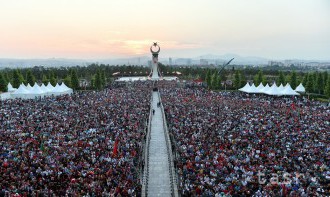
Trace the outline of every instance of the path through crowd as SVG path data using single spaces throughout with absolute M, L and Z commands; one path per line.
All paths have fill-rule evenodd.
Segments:
M 166 144 L 164 123 L 163 125 L 162 110 L 157 104 L 160 100 L 158 92 L 153 92 L 153 97 L 152 106 L 151 106 L 154 111 L 151 124 L 149 152 L 149 162 L 148 166 L 149 170 L 147 192 L 148 196 L 171 196 L 171 180 L 169 168 L 169 155 L 168 150 Z

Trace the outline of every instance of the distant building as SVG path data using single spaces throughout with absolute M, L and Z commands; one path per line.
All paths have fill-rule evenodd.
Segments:
M 81 87 L 85 88 L 91 86 L 91 82 L 89 80 L 85 79 L 80 79 L 79 82 L 79 87 Z
M 270 66 L 277 66 L 275 65 L 280 66 L 284 66 L 284 63 L 283 63 L 279 61 L 269 61 L 268 64 Z
M 169 58 L 169 65 L 172 65 L 172 58 Z
M 191 59 L 187 59 L 187 65 L 191 65 L 192 64 L 192 60 Z
M 207 66 L 208 64 L 208 60 L 204 59 L 200 59 L 200 65 L 203 66 Z

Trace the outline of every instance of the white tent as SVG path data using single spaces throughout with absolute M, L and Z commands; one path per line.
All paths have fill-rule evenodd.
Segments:
M 260 92 L 256 86 L 255 86 L 253 82 L 251 86 L 250 86 L 248 82 L 244 87 L 239 89 L 239 91 L 245 92 L 248 93 L 260 93 Z
M 34 97 L 40 96 L 44 96 L 45 94 L 45 93 L 36 82 L 33 87 L 32 87 L 30 91 L 30 95 L 32 95 Z
M 300 95 L 300 94 L 296 92 L 291 88 L 290 84 L 287 84 L 284 89 L 285 90 L 281 91 L 281 95 Z
M 12 93 L 11 92 L 11 97 L 14 98 L 21 98 L 25 99 L 34 98 L 32 97 L 31 97 L 29 89 L 28 91 L 24 84 L 21 84 L 17 90 Z
M 49 81 L 46 87 L 48 88 L 49 92 L 50 92 L 54 89 L 54 85 L 53 87 L 52 85 Z
M 9 92 L 3 92 L 5 93 L 0 93 L 0 100 L 4 100 L 12 98 L 11 97 L 11 93 Z
M 278 88 L 280 92 L 284 90 L 285 88 L 282 83 L 281 83 L 279 87 Z
M 73 93 L 73 90 L 70 88 L 66 86 L 64 82 L 63 81 L 61 85 L 60 85 L 62 89 L 64 92 L 69 94 Z
M 304 93 L 305 92 L 305 88 L 302 84 L 301 82 L 296 88 L 295 90 L 296 92 L 300 92 Z
M 46 93 L 50 92 L 50 90 L 43 84 L 40 86 L 41 90 L 42 90 Z
M 261 82 L 258 87 L 257 85 L 257 89 L 259 93 L 264 93 L 262 91 L 265 87 Z
M 64 88 L 68 86 L 61 86 L 57 83 L 56 85 L 50 93 L 52 95 L 56 96 L 61 95 L 68 94 L 70 93 L 68 92 L 73 93 L 69 91 L 71 90 Z
M 239 89 L 239 91 L 245 92 L 249 92 L 248 91 L 250 88 L 251 87 L 248 82 L 247 82 L 245 86 Z
M 253 83 L 250 88 L 249 91 L 249 93 L 259 93 L 259 91 L 255 85 L 253 84 L 255 83 Z
M 28 89 L 26 90 L 31 90 L 32 88 L 32 86 L 28 83 L 26 87 Z
M 13 87 L 10 82 L 9 82 L 7 86 L 7 91 L 9 92 L 13 92 L 17 90 L 17 88 L 13 88 Z
M 268 90 L 270 87 L 268 83 L 267 82 L 266 86 L 263 87 L 265 88 L 260 89 L 259 92 L 261 93 L 265 93 L 267 90 L 268 92 Z
M 61 95 L 62 91 L 62 90 L 59 85 L 58 82 L 55 87 L 50 91 L 50 94 L 57 96 L 57 95 Z
M 281 95 L 281 94 L 278 90 L 278 88 L 276 84 L 277 83 L 273 83 L 273 85 L 266 91 L 263 93 L 270 95 Z

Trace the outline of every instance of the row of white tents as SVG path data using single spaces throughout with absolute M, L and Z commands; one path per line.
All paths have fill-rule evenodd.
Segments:
M 298 85 L 294 91 L 288 82 L 285 87 L 281 84 L 280 86 L 278 86 L 274 82 L 272 86 L 269 86 L 267 83 L 265 87 L 261 82 L 257 88 L 254 84 L 250 85 L 248 82 L 244 87 L 239 89 L 241 91 L 247 93 L 257 93 L 271 95 L 277 96 L 296 95 L 300 95 L 299 92 L 302 93 L 306 92 L 304 87 L 300 82 L 299 87 Z
M 9 83 L 7 87 L 10 98 L 35 99 L 34 98 L 38 97 L 51 96 L 56 96 L 74 93 L 72 89 L 68 87 L 62 82 L 61 86 L 57 83 L 55 87 L 50 84 L 49 82 L 47 86 L 43 84 L 39 86 L 36 82 L 32 87 L 29 83 L 26 87 L 23 83 L 17 89 L 15 88 Z

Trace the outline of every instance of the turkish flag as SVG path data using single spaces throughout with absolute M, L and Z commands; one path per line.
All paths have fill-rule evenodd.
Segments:
M 114 156 L 116 157 L 118 153 L 118 147 L 119 139 L 117 138 L 114 144 L 113 155 Z

